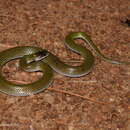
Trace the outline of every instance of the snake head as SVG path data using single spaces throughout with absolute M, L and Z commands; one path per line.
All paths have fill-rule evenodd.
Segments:
M 39 61 L 45 58 L 49 55 L 49 52 L 46 50 L 42 50 L 44 51 L 40 51 L 34 54 L 35 55 L 35 59 L 33 60 L 38 61 Z
M 39 61 L 45 58 L 49 55 L 49 52 L 47 50 L 43 50 L 38 52 L 37 52 L 26 56 L 26 63 L 28 64 L 34 62 Z

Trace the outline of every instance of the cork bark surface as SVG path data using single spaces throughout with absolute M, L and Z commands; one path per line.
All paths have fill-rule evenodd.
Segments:
M 103 61 L 93 53 L 96 59 L 94 67 L 89 75 L 77 78 L 66 77 L 57 73 L 54 76 L 54 81 L 50 86 L 50 88 L 45 91 L 35 95 L 24 97 L 14 97 L 0 93 L 0 130 L 130 130 L 130 65 L 115 65 Z M 130 19 L 130 0 L 49 0 L 0 0 L 0 51 L 17 46 L 22 46 L 31 45 L 41 47 L 48 50 L 57 56 L 63 61 L 69 64 L 76 65 L 81 63 L 83 58 L 67 49 L 64 45 L 64 37 L 71 32 L 83 31 L 90 35 L 95 44 L 100 48 L 101 52 L 107 56 L 117 60 L 130 61 L 130 27 L 122 22 L 126 19 Z M 36 81 L 41 75 L 41 73 L 27 73 L 19 69 L 18 61 L 12 61 L 3 67 L 3 75 L 12 82 L 16 82 L 20 84 L 24 84 Z M 84 45 L 82 41 L 77 41 L 77 44 L 80 43 Z

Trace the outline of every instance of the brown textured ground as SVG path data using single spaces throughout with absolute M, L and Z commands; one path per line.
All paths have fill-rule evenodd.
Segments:
M 113 65 L 100 60 L 101 59 L 96 58 L 95 66 L 90 74 L 81 78 L 70 78 L 56 74 L 54 78 L 54 82 L 51 86 L 50 89 L 33 96 L 23 97 L 15 97 L 6 95 L 1 93 L 0 96 L 0 130 L 130 130 L 130 101 L 127 96 L 130 95 L 130 66 L 120 65 Z M 65 49 L 64 44 L 63 45 L 64 38 L 69 32 L 76 31 L 83 31 L 89 34 L 98 47 L 102 50 L 103 53 L 116 59 L 128 60 L 130 57 L 130 28 L 120 23 L 120 20 L 126 18 L 124 17 L 130 18 L 130 0 L 49 0 L 0 0 L 0 51 L 16 46 L 33 45 L 48 49 L 65 61 L 69 63 L 72 59 L 76 59 L 76 55 Z M 10 62 L 4 69 L 4 74 L 8 80 L 12 80 L 23 83 L 30 81 L 34 81 L 39 75 L 39 73 L 28 74 L 20 71 L 16 62 Z

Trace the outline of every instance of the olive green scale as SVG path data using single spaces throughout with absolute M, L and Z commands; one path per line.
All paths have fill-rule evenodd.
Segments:
M 114 60 L 110 58 L 104 56 L 93 42 L 89 36 L 83 32 L 73 32 L 66 36 L 65 41 L 65 45 L 71 50 L 76 53 L 80 55 L 84 58 L 84 60 L 82 64 L 78 66 L 73 66 L 66 64 L 59 59 L 59 58 L 48 51 L 44 49 L 38 47 L 30 46 L 23 46 L 11 48 L 4 51 L 0 52 L 0 91 L 9 95 L 18 96 L 26 96 L 35 94 L 40 92 L 48 88 L 52 82 L 53 75 L 53 71 L 54 71 L 63 75 L 71 77 L 79 77 L 83 76 L 87 74 L 92 70 L 94 63 L 94 59 L 95 59 L 91 51 L 81 45 L 75 43 L 74 39 L 81 39 L 85 41 L 85 43 L 89 45 L 91 49 L 93 49 L 96 55 L 97 55 L 102 59 L 108 62 L 116 64 L 130 64 L 130 62 L 123 62 Z M 20 67 L 24 70 L 30 72 L 34 72 L 38 71 L 43 72 L 43 76 L 38 80 L 32 83 L 28 84 L 20 85 L 22 84 L 15 84 L 6 80 L 4 76 L 2 74 L 2 69 L 3 67 L 6 63 L 16 59 L 20 59 Z

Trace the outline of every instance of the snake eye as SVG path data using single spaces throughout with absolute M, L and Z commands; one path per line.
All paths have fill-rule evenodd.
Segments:
M 34 54 L 35 56 L 35 61 L 38 61 L 43 59 L 49 55 L 48 51 L 46 50 L 42 50 L 44 51 L 40 51 Z
M 48 55 L 48 51 L 44 50 L 42 51 L 40 51 L 34 54 L 37 56 L 44 57 Z

